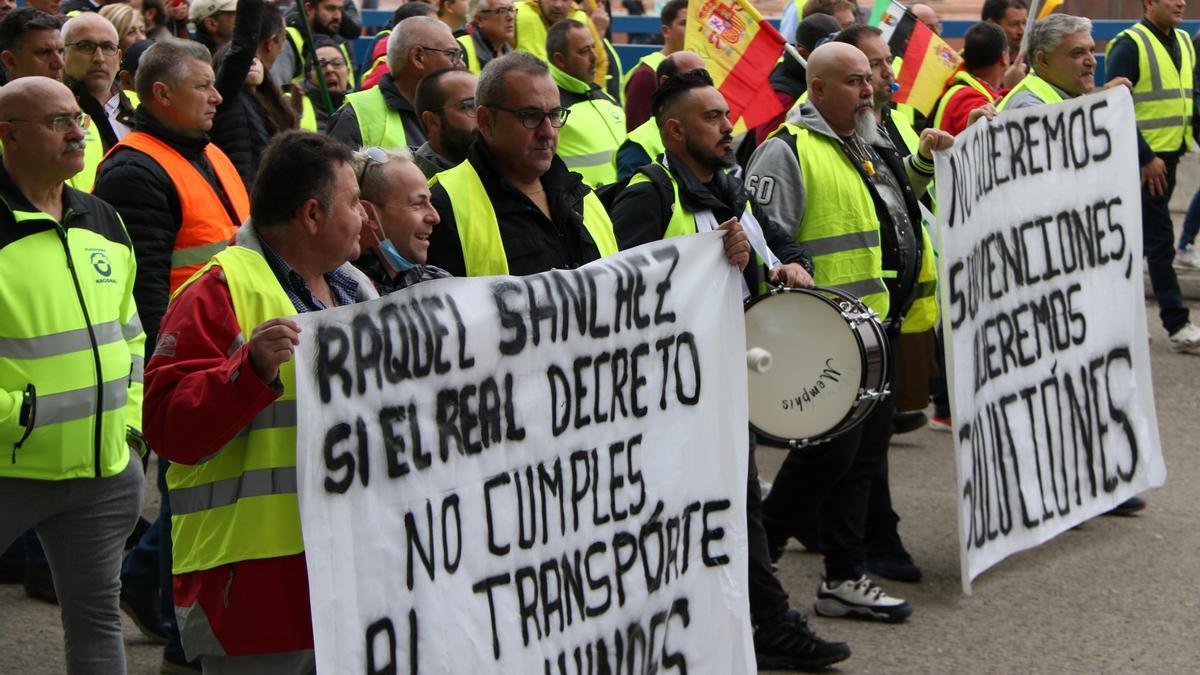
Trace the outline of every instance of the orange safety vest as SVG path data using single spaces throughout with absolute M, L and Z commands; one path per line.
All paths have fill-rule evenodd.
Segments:
M 123 146 L 145 153 L 161 166 L 175 186 L 180 201 L 182 221 L 177 232 L 171 257 L 170 289 L 171 293 L 207 264 L 212 257 L 226 247 L 238 228 L 249 216 L 249 198 L 241 178 L 231 161 L 213 142 L 205 147 L 205 154 L 238 219 L 234 223 L 218 195 L 203 175 L 175 150 L 152 135 L 141 132 L 133 132 L 128 134 L 105 155 L 105 160 Z

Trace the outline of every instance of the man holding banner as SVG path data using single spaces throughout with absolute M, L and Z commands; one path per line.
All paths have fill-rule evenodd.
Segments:
M 145 433 L 155 450 L 172 462 L 166 476 L 172 505 L 174 597 L 182 642 L 189 661 L 199 657 L 206 672 L 311 672 L 314 661 L 307 575 L 296 492 L 296 393 L 292 355 L 301 338 L 296 323 L 284 317 L 378 297 L 369 280 L 346 261 L 358 256 L 358 235 L 364 220 L 349 148 L 325 136 L 299 131 L 276 136 L 263 158 L 251 200 L 251 219 L 237 232 L 236 243 L 219 253 L 178 291 L 161 325 L 157 349 L 146 369 Z
M 832 287 L 855 295 L 883 319 L 894 348 L 900 322 L 914 300 L 922 254 L 918 200 L 932 177 L 932 152 L 954 144 L 951 136 L 933 129 L 922 132 L 918 152 L 903 162 L 890 143 L 880 137 L 876 123 L 870 63 L 862 51 L 848 44 L 830 43 L 814 50 L 808 66 L 809 101 L 799 109 L 798 124 L 787 123 L 756 151 L 747 170 L 748 181 L 770 218 L 790 229 L 813 256 L 815 284 Z M 891 622 L 903 621 L 913 611 L 908 601 L 890 596 L 865 576 L 864 532 L 870 484 L 881 472 L 892 430 L 893 398 L 886 397 L 860 426 L 829 442 L 819 453 L 790 452 L 764 505 L 764 520 L 774 548 L 779 551 L 790 536 L 818 542 L 825 559 L 825 579 L 818 588 L 816 611 L 826 616 L 854 616 Z M 802 531 L 806 522 L 817 522 L 818 533 Z

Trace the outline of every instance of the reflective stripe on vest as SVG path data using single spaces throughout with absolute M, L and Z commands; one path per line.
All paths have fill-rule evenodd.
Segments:
M 110 477 L 124 470 L 131 456 L 126 440 L 128 428 L 140 429 L 144 337 L 130 291 L 135 273 L 134 252 L 128 242 L 114 241 L 81 220 L 109 217 L 102 212 L 78 213 L 68 209 L 59 222 L 44 212 L 11 209 L 0 200 L 0 208 L 8 208 L 14 226 L 12 240 L 0 247 L 0 387 L 4 391 L 0 430 L 6 450 L 0 465 L 0 477 L 42 480 Z M 28 421 L 19 419 L 24 391 L 29 393 L 33 404 Z M 116 215 L 108 224 L 121 230 Z
M 173 570 L 176 575 L 239 561 L 293 555 L 303 551 L 296 491 L 295 466 L 295 384 L 293 363 L 289 361 L 280 367 L 279 377 L 284 393 L 205 463 L 194 465 L 171 464 L 166 476 L 172 505 Z M 220 265 L 229 288 L 235 314 L 243 335 L 249 335 L 258 324 L 270 319 L 295 314 L 295 309 L 260 253 L 235 245 L 216 255 L 206 268 Z M 255 424 L 264 414 L 270 416 L 291 407 L 290 424 Z
M 1191 148 L 1190 128 L 1193 111 L 1193 74 L 1196 62 L 1194 46 L 1188 34 L 1175 28 L 1174 33 L 1180 49 L 1180 68 L 1176 69 L 1166 47 L 1143 24 L 1137 23 L 1117 36 L 1127 35 L 1138 48 L 1139 77 L 1132 90 L 1138 131 L 1154 152 L 1170 152 Z M 1108 42 L 1106 55 L 1116 40 Z
M 795 136 L 795 150 L 802 173 L 807 201 L 803 218 L 796 228 L 796 239 L 812 254 L 816 285 L 837 288 L 855 296 L 883 318 L 889 315 L 890 299 L 883 281 L 882 252 L 879 243 L 879 223 L 872 197 L 863 177 L 859 174 L 836 141 L 805 128 L 786 123 L 780 128 Z
M 943 121 L 945 110 L 948 104 L 957 93 L 969 87 L 983 95 L 993 105 L 996 101 L 996 97 L 974 77 L 965 71 L 958 71 L 951 80 L 956 83 L 948 88 L 939 101 L 934 119 L 934 127 L 944 130 Z
M 634 144 L 642 148 L 652 162 L 665 152 L 665 147 L 661 138 L 661 134 L 655 118 L 651 117 L 645 122 L 630 132 L 611 159 L 614 172 L 617 168 L 617 153 L 628 144 Z
M 389 108 L 380 87 L 374 87 L 368 90 L 349 94 L 345 98 L 345 103 L 354 109 L 359 127 L 363 147 L 376 146 L 391 150 L 403 150 L 408 147 L 402 119 L 399 112 Z
M 496 215 L 487 192 L 470 161 L 464 161 L 455 167 L 435 175 L 430 181 L 430 186 L 441 183 L 451 199 L 451 208 L 455 219 L 462 250 L 467 276 L 485 276 L 508 275 L 509 269 Z M 596 195 L 590 190 L 583 200 L 584 209 L 583 216 L 584 225 L 602 257 L 616 253 L 618 249 L 611 221 Z
M 564 100 L 571 95 L 589 97 L 569 106 L 570 116 L 567 122 L 559 131 L 557 153 L 569 169 L 580 174 L 584 183 L 593 188 L 616 181 L 615 157 L 616 151 L 625 138 L 625 116 L 623 111 L 605 94 L 589 83 L 583 82 L 550 65 L 551 74 L 563 95 Z
M 177 232 L 171 257 L 170 289 L 172 293 L 211 259 L 214 254 L 224 249 L 239 227 L 249 216 L 249 199 L 243 182 L 230 160 L 214 143 L 207 143 L 204 153 L 236 215 L 237 222 L 233 221 L 219 196 L 205 177 L 190 163 L 169 146 L 153 136 L 142 132 L 132 132 L 124 137 L 112 150 L 125 146 L 142 152 L 157 162 L 173 183 L 180 201 L 182 221 Z
M 1034 73 L 1030 73 L 1021 80 L 1000 102 L 996 107 L 998 111 L 1004 111 L 1014 96 L 1024 91 L 1030 92 L 1045 104 L 1050 104 L 1060 102 L 1064 100 L 1054 87 Z

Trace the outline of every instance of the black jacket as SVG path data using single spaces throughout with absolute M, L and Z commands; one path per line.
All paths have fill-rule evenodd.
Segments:
M 380 80 L 378 86 L 388 107 L 398 112 L 401 117 L 408 147 L 416 148 L 423 144 L 427 138 L 414 107 L 400 94 L 390 73 L 386 73 Z M 349 105 L 344 105 L 330 118 L 327 133 L 332 137 L 356 149 L 362 147 L 363 141 L 355 110 Z
M 181 205 L 175 186 L 167 174 L 157 162 L 142 152 L 121 146 L 100 164 L 93 193 L 111 205 L 119 212 L 133 242 L 138 268 L 134 289 L 134 296 L 147 337 L 147 353 L 152 353 L 158 326 L 168 304 L 172 250 L 182 219 Z M 183 136 L 166 128 L 141 107 L 136 112 L 135 130 L 151 134 L 178 152 L 203 175 L 222 199 L 232 219 L 236 219 L 231 203 L 224 194 L 213 170 L 204 154 L 204 149 L 209 142 L 208 136 L 194 138 Z
M 216 74 L 216 87 L 223 100 L 217 109 L 210 134 L 212 141 L 228 155 L 249 191 L 252 185 L 262 156 L 270 140 L 270 135 L 256 101 L 246 88 L 245 81 L 257 51 L 263 5 L 263 0 L 239 0 L 232 40 Z
M 665 156 L 671 176 L 679 189 L 679 200 L 685 210 L 694 213 L 711 209 L 718 224 L 741 216 L 747 203 L 761 226 L 768 247 L 784 263 L 800 262 L 811 274 L 812 266 L 811 260 L 798 242 L 768 217 L 745 190 L 740 180 L 724 172 L 718 172 L 710 183 L 701 183 L 685 164 L 668 152 Z M 670 198 L 672 191 L 659 189 L 651 182 L 643 182 L 625 188 L 615 199 L 611 212 L 612 221 L 619 248 L 623 250 L 647 243 L 661 240 L 666 233 L 674 208 L 679 208 L 678 204 L 664 202 L 663 196 Z M 767 271 L 750 264 L 745 270 L 746 284 L 754 290 Z
M 318 132 L 327 134 L 332 114 L 326 110 L 321 94 L 321 88 L 305 79 L 302 86 L 303 91 L 313 105 Z M 329 96 L 335 112 L 343 105 L 347 92 L 334 92 L 330 91 Z
M 510 274 L 519 276 L 539 273 L 555 269 L 572 269 L 598 259 L 601 255 L 583 223 L 583 199 L 591 190 L 555 156 L 549 169 L 541 178 L 552 217 L 548 219 L 527 196 L 512 186 L 499 175 L 492 153 L 478 137 L 471 145 L 467 159 L 477 172 L 497 217 L 501 239 L 507 257 Z M 430 238 L 428 264 L 438 266 L 454 276 L 468 276 L 450 197 L 441 183 L 433 186 L 431 200 L 441 219 Z

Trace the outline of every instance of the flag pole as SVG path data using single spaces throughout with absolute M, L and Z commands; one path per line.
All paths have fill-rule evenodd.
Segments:
M 1038 12 L 1041 4 L 1041 0 L 1031 0 L 1024 33 L 1019 51 L 1022 54 L 1026 53 L 1030 37 L 1031 31 L 1037 19 Z
M 797 49 L 789 42 L 784 42 L 784 48 L 786 53 L 799 63 L 801 67 L 807 68 L 807 61 L 799 53 Z

